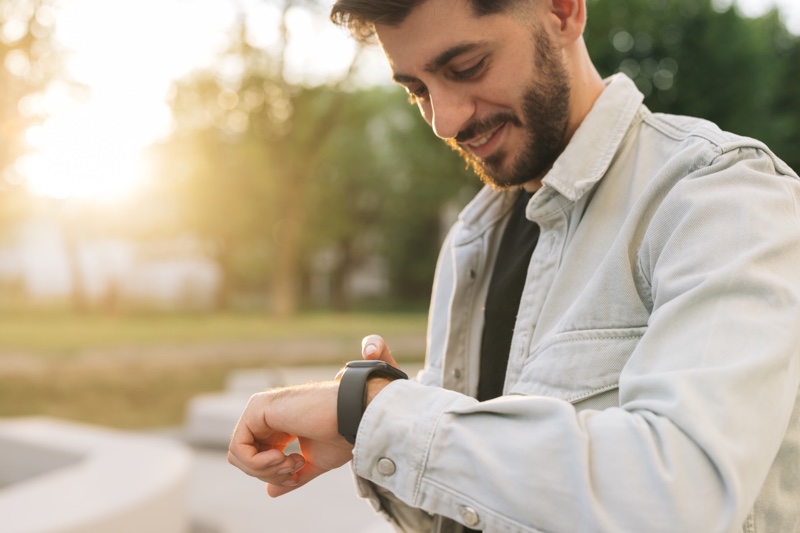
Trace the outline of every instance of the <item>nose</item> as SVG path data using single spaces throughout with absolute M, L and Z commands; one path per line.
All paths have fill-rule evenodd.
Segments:
M 475 106 L 474 101 L 461 91 L 441 89 L 435 93 L 431 92 L 428 102 L 429 106 L 426 117 L 435 134 L 442 139 L 454 138 L 469 122 L 475 114 Z

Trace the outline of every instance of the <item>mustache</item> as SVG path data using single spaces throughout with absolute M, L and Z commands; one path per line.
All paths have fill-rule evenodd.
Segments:
M 522 122 L 516 115 L 511 112 L 501 112 L 484 119 L 473 121 L 466 127 L 459 132 L 453 140 L 457 143 L 463 143 L 471 139 L 477 138 L 503 124 L 507 122 L 522 128 Z

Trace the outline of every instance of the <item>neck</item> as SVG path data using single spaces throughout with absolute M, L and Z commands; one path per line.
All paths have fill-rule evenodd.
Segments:
M 570 109 L 570 116 L 567 128 L 566 144 L 571 138 L 593 106 L 596 101 L 605 88 L 605 83 L 591 61 L 582 36 L 565 51 L 567 64 L 569 65 L 571 94 Z

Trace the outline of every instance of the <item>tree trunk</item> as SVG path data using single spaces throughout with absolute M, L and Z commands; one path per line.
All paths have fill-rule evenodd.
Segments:
M 340 242 L 339 249 L 338 260 L 332 274 L 331 285 L 331 304 L 334 310 L 341 312 L 347 311 L 350 307 L 352 296 L 348 291 L 347 282 L 352 269 L 355 265 L 355 258 L 353 242 L 352 238 L 348 238 Z
M 214 298 L 214 306 L 217 311 L 222 311 L 229 310 L 231 306 L 233 296 L 236 289 L 233 271 L 232 261 L 233 255 L 233 248 L 230 243 L 219 240 L 216 244 L 215 256 L 216 262 L 220 269 L 221 279 Z
M 286 187 L 284 197 L 285 215 L 275 233 L 275 238 L 278 252 L 271 286 L 272 300 L 272 313 L 281 317 L 289 316 L 295 313 L 299 308 L 298 296 L 302 238 L 306 225 L 305 178 L 298 175 L 287 176 L 285 182 Z

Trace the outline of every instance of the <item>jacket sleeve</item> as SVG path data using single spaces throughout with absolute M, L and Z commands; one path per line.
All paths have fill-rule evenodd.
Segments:
M 619 406 L 601 410 L 579 410 L 564 400 L 539 396 L 512 395 L 481 403 L 465 395 L 416 382 L 393 382 L 377 396 L 364 413 L 354 452 L 353 468 L 358 476 L 386 489 L 405 505 L 462 522 L 480 520 L 474 527 L 488 531 L 658 531 L 705 532 L 741 530 L 785 436 L 797 400 L 800 377 L 800 186 L 796 176 L 777 174 L 764 153 L 723 154 L 703 170 L 678 182 L 655 212 L 632 262 L 651 285 L 652 311 L 647 329 L 619 375 Z M 389 460 L 397 466 L 390 474 L 376 466 Z
M 450 231 L 444 240 L 437 263 L 435 280 L 440 280 L 434 285 L 429 312 L 428 334 L 426 345 L 426 357 L 425 366 L 416 377 L 416 382 L 436 387 L 441 387 L 441 373 L 442 361 L 439 355 L 445 351 L 441 344 L 445 336 L 443 332 L 431 331 L 435 328 L 447 326 L 432 318 L 446 314 L 446 307 L 452 287 L 439 285 L 443 277 L 437 274 L 442 270 L 451 270 L 452 257 L 449 252 L 453 236 L 457 229 L 457 223 Z M 399 499 L 387 489 L 373 483 L 367 479 L 360 477 L 356 473 L 355 478 L 357 492 L 360 497 L 367 500 L 376 512 L 384 516 L 398 531 L 409 532 L 426 532 L 433 530 L 433 518 L 429 513 L 411 506 Z

